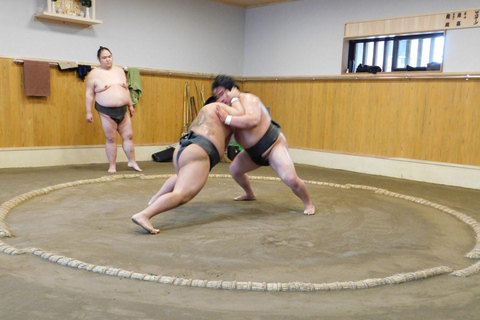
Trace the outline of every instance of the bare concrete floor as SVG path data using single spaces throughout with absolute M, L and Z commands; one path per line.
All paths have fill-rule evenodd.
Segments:
M 316 216 L 303 216 L 301 203 L 283 183 L 272 181 L 252 181 L 259 200 L 252 202 L 233 202 L 232 198 L 242 193 L 231 179 L 209 179 L 204 190 L 190 203 L 154 218 L 152 223 L 163 231 L 158 235 L 149 235 L 130 221 L 131 215 L 141 210 L 166 179 L 128 179 L 67 188 L 28 200 L 10 211 L 6 222 L 15 237 L 1 239 L 16 248 L 36 247 L 93 264 L 115 267 L 143 273 L 196 279 L 268 282 L 300 282 L 323 283 L 379 278 L 446 265 L 456 271 L 477 262 L 463 256 L 475 246 L 475 234 L 470 227 L 450 215 L 422 205 L 361 190 L 350 190 L 314 185 L 308 187 L 317 208 Z M 368 289 L 320 292 L 259 292 L 220 290 L 177 286 L 108 276 L 62 266 L 28 254 L 12 256 L 0 252 L 0 319 L 478 319 L 480 312 L 480 274 L 461 279 L 448 274 L 419 281 Z M 306 180 L 367 185 L 421 198 L 447 206 L 480 221 L 480 191 L 421 183 L 297 165 L 299 176 Z M 0 170 L 0 203 L 29 191 L 62 183 L 106 176 L 106 164 L 60 167 Z M 173 164 L 141 163 L 145 175 L 173 173 Z M 257 176 L 276 176 L 270 168 L 262 168 L 251 174 Z M 211 173 L 228 173 L 228 165 L 221 162 Z M 135 174 L 123 164 L 119 164 L 119 174 Z

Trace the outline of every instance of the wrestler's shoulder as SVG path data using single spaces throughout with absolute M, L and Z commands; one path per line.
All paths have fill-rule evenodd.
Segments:
M 259 97 L 251 93 L 244 93 L 244 99 L 246 99 L 250 101 L 252 101 L 261 100 L 258 98 Z
M 118 66 L 114 65 L 113 64 L 112 69 L 116 71 L 116 72 L 120 72 L 125 73 L 124 69 Z
M 214 109 L 218 106 L 229 107 L 229 106 L 223 103 L 219 102 L 215 102 L 208 104 L 202 107 L 202 111 L 203 109 L 207 110 Z
M 91 79 L 95 79 L 102 78 L 104 74 L 103 70 L 99 67 L 95 67 L 97 68 L 92 68 L 91 72 L 88 73 L 88 77 Z

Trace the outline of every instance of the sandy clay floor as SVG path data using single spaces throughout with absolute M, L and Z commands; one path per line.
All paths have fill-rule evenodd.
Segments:
M 480 261 L 464 257 L 477 246 L 476 234 L 472 227 L 451 214 L 428 205 L 363 189 L 340 187 L 348 184 L 369 186 L 437 203 L 480 222 L 480 191 L 421 183 L 297 165 L 298 175 L 304 180 L 331 183 L 338 185 L 312 184 L 307 185 L 317 209 L 317 215 L 304 217 L 302 204 L 282 182 L 259 179 L 251 181 L 259 199 L 251 202 L 233 202 L 233 198 L 242 192 L 229 177 L 212 177 L 197 197 L 186 205 L 153 218 L 153 225 L 163 231 L 158 235 L 149 235 L 130 220 L 131 215 L 143 209 L 166 178 L 143 179 L 139 177 L 65 187 L 27 200 L 9 210 L 3 222 L 13 236 L 0 239 L 6 245 L 20 250 L 32 248 L 96 266 L 99 273 L 62 265 L 31 253 L 12 255 L 0 251 L 0 319 L 364 319 L 480 319 L 480 273 L 465 278 L 453 276 L 450 271 L 462 270 Z M 30 191 L 71 182 L 107 177 L 106 164 L 75 166 L 0 170 L 0 204 Z M 173 173 L 173 164 L 143 162 L 143 177 Z M 115 270 L 126 270 L 150 279 L 172 279 L 177 285 L 104 274 L 102 266 Z M 382 279 L 411 279 L 416 271 L 436 269 L 433 277 L 397 284 L 381 283 Z M 250 291 L 241 289 L 277 288 L 302 290 L 337 289 L 341 286 L 362 286 L 366 284 L 372 288 L 323 291 Z M 270 168 L 262 168 L 251 174 L 260 177 L 277 177 Z M 220 175 L 228 174 L 228 164 L 221 163 L 210 173 Z M 136 174 L 123 164 L 118 164 L 118 175 Z M 231 289 L 200 288 L 207 284 Z M 432 274 L 425 271 L 416 274 L 420 279 Z

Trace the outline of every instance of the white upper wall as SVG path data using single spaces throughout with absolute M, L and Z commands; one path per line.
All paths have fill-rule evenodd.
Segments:
M 428 0 L 424 1 L 412 0 L 393 1 L 385 0 L 304 0 L 275 5 L 248 9 L 246 15 L 244 76 L 282 76 L 337 75 L 341 74 L 344 27 L 347 22 L 388 18 L 469 9 L 480 8 L 480 0 Z M 451 30 L 447 32 L 444 72 L 480 72 L 480 60 L 477 55 L 480 50 L 480 28 Z
M 115 64 L 156 69 L 217 74 L 222 73 L 240 76 L 285 76 L 338 75 L 341 71 L 341 64 L 344 26 L 347 22 L 480 8 L 480 0 L 405 0 L 401 1 L 379 0 L 303 0 L 245 10 L 241 8 L 203 0 L 97 0 L 97 18 L 104 22 L 89 29 L 33 21 L 34 12 L 46 10 L 46 0 L 2 0 L 0 14 L 0 55 L 76 61 L 97 64 L 96 51 L 100 45 L 112 49 Z M 480 72 L 480 61 L 476 53 L 480 52 L 480 28 L 450 30 L 447 34 L 444 72 Z
M 10 1 L 2 0 L 0 12 L 0 55 L 74 61 L 97 64 L 96 53 L 100 45 L 107 47 L 112 51 L 115 64 L 128 66 L 201 73 L 227 73 L 241 76 L 243 72 L 243 44 L 245 25 L 245 9 L 202 0 L 98 0 L 96 7 L 96 18 L 104 22 L 89 29 L 34 21 L 34 13 L 46 10 L 46 0 L 24 0 Z M 217 46 L 219 39 L 236 39 L 236 41 L 222 42 Z

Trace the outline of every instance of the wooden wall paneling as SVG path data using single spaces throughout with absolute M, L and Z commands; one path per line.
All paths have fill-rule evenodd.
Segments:
M 414 92 L 411 92 L 412 88 L 406 81 L 400 80 L 386 83 L 382 83 L 377 87 L 373 86 L 370 94 L 378 96 L 377 100 L 371 104 L 373 108 L 372 113 L 372 117 L 378 117 L 375 135 L 371 139 L 376 143 L 374 155 L 393 157 L 397 155 L 400 150 L 404 149 L 403 147 L 408 141 L 407 133 L 409 130 L 406 115 L 411 105 L 410 103 L 399 104 L 400 99 L 404 98 L 408 95 L 411 97 Z M 373 92 L 375 87 L 377 88 L 378 93 Z M 377 94 L 381 92 L 384 93 L 379 96 Z
M 458 163 L 478 163 L 480 158 L 480 131 L 479 127 L 480 119 L 479 96 L 480 88 L 480 81 L 476 80 L 471 80 L 460 82 L 462 84 L 460 94 L 457 101 L 465 101 L 462 110 L 462 114 L 458 117 L 456 117 L 458 122 L 456 127 L 463 129 L 462 135 L 459 139 L 458 158 Z M 470 137 L 472 144 L 469 144 L 466 137 Z
M 449 96 L 444 96 L 443 103 L 439 105 L 438 134 L 441 138 L 441 144 L 434 156 L 438 157 L 439 161 L 443 162 L 458 163 L 460 155 L 458 151 L 460 146 L 464 131 L 463 125 L 466 119 L 461 117 L 465 115 L 464 114 L 466 100 L 462 96 L 464 90 L 465 84 L 461 83 L 458 81 L 445 81 L 449 90 L 442 90 L 443 94 L 449 93 Z M 463 100 L 465 103 L 457 103 Z
M 284 108 L 288 111 L 285 118 L 288 129 L 288 138 L 296 145 L 303 145 L 307 127 L 312 123 L 305 117 L 311 108 L 311 106 L 304 105 L 301 100 L 305 98 L 300 90 L 303 83 L 301 82 L 288 81 L 287 87 L 285 89 L 287 94 Z
M 468 81 L 464 81 L 465 83 L 458 82 L 454 83 L 452 99 L 451 105 L 445 105 L 445 113 L 448 118 L 449 130 L 456 132 L 455 139 L 450 139 L 450 145 L 442 150 L 441 158 L 451 158 L 453 161 L 458 162 L 463 161 L 462 156 L 463 152 L 461 151 L 463 146 L 464 136 L 469 134 L 469 130 L 470 116 L 474 114 L 474 111 L 470 109 L 470 99 L 471 95 L 470 90 L 472 87 Z M 451 151 L 453 146 L 457 151 L 450 155 L 449 148 Z M 464 101 L 464 103 L 457 103 L 457 101 Z M 452 134 L 447 132 L 447 135 Z
M 161 121 L 162 118 L 158 109 L 162 106 L 159 101 L 160 94 L 164 92 L 164 88 L 158 82 L 154 75 L 150 74 L 141 74 L 142 90 L 142 95 L 139 100 L 139 101 L 135 108 L 135 114 L 132 120 L 134 139 L 135 144 L 139 144 L 141 140 L 147 143 L 155 143 L 156 139 L 162 138 L 164 137 L 159 137 L 157 132 L 163 127 Z M 150 121 L 151 125 L 147 125 Z
M 407 102 L 406 105 L 412 105 L 415 107 L 414 112 L 419 113 L 421 120 L 416 127 L 414 127 L 415 132 L 410 146 L 413 152 L 412 156 L 415 156 L 417 159 L 422 160 L 428 159 L 430 154 L 432 153 L 432 143 L 431 138 L 434 133 L 434 126 L 433 122 L 435 117 L 435 110 L 427 106 L 430 104 L 434 104 L 437 99 L 437 95 L 433 95 L 425 93 L 424 99 L 417 100 L 413 99 Z M 435 84 L 431 83 L 430 89 L 437 94 Z
M 35 146 L 46 146 L 50 145 L 59 146 L 65 146 L 75 143 L 80 144 L 80 136 L 82 130 L 78 130 L 78 126 L 81 118 L 78 117 L 76 106 L 78 102 L 78 97 L 77 93 L 79 90 L 76 79 L 69 77 L 68 71 L 60 72 L 54 67 L 50 67 L 51 83 L 51 98 L 43 98 L 44 102 L 49 102 L 38 106 L 34 111 L 36 120 L 35 131 Z M 47 134 L 50 136 L 43 136 Z
M 312 118 L 316 108 L 316 104 L 315 102 L 316 98 L 314 95 L 314 85 L 313 81 L 305 81 L 297 83 L 300 85 L 295 89 L 298 98 L 297 107 L 300 108 L 301 112 L 304 113 L 304 118 L 303 122 L 299 126 L 303 127 L 302 135 L 299 142 L 302 146 L 310 145 L 314 142 L 311 137 L 314 135 L 318 136 L 318 129 L 315 124 Z
M 470 161 L 463 161 L 460 163 L 472 163 L 475 158 L 478 164 L 480 157 L 480 131 L 478 127 L 480 120 L 480 109 L 478 106 L 478 94 L 480 91 L 480 80 L 468 82 L 472 87 L 469 102 L 470 102 L 469 107 L 469 122 L 468 131 L 466 132 L 466 136 L 470 136 L 475 143 L 471 148 L 470 152 L 463 152 L 462 154 L 470 155 Z M 466 144 L 462 143 L 462 150 L 467 150 L 470 148 Z
M 420 144 L 415 156 L 421 160 L 435 159 L 439 161 L 441 157 L 441 149 L 445 144 L 445 134 L 443 126 L 445 126 L 444 122 L 448 120 L 441 114 L 445 114 L 445 105 L 450 105 L 451 103 L 452 92 L 450 87 L 445 85 L 445 81 L 440 81 L 439 83 L 433 82 L 431 88 L 435 95 L 428 95 L 428 101 L 423 105 L 418 105 L 424 109 L 423 120 L 421 127 L 421 134 L 416 137 Z M 453 134 L 450 138 L 451 139 L 455 138 Z
M 349 89 L 346 82 L 343 85 L 342 96 L 338 98 L 343 101 L 345 108 L 338 121 L 344 122 L 344 127 L 345 135 L 343 135 L 343 143 L 345 152 L 355 153 L 355 150 L 360 150 L 361 153 L 365 153 L 371 146 L 373 141 L 369 137 L 375 129 L 371 127 L 370 120 L 372 115 L 377 105 L 374 101 L 376 97 L 370 94 L 370 83 L 362 82 L 355 83 L 351 91 Z
M 479 92 L 479 80 L 468 81 L 456 79 L 397 79 L 395 80 L 379 80 L 311 81 L 300 81 L 295 84 L 287 81 L 245 82 L 246 89 L 259 96 L 265 104 L 271 106 L 273 118 L 279 121 L 291 147 L 296 147 L 386 157 L 391 157 L 474 165 L 479 165 L 479 133 L 475 128 L 478 121 L 479 108 L 475 102 L 475 92 Z M 293 98 L 293 106 L 289 102 Z
M 455 123 L 455 118 L 460 115 L 459 110 L 465 107 L 455 103 L 458 88 L 455 81 L 445 81 L 442 83 L 438 83 L 444 87 L 437 96 L 438 101 L 433 105 L 429 105 L 429 107 L 435 110 L 435 117 L 431 120 L 434 124 L 432 136 L 431 152 L 428 156 L 428 158 L 435 158 L 442 162 L 455 162 L 458 157 L 458 152 L 456 152 L 459 145 L 457 143 L 461 133 L 460 128 L 456 128 Z
M 344 85 L 342 83 L 339 87 L 334 81 L 329 81 L 328 84 L 330 94 L 327 97 L 333 110 L 333 123 L 335 127 L 334 136 L 331 137 L 333 143 L 332 145 L 334 149 L 343 152 L 352 152 L 349 148 L 349 140 L 355 132 L 355 127 L 356 119 L 354 114 L 352 114 L 353 108 L 345 99 L 343 89 Z
M 58 102 L 57 108 L 63 109 L 68 115 L 67 127 L 69 133 L 64 141 L 66 146 L 80 146 L 85 145 L 88 139 L 94 139 L 90 144 L 105 144 L 103 130 L 98 126 L 101 121 L 99 115 L 94 113 L 94 121 L 93 125 L 88 123 L 86 120 L 86 107 L 85 103 L 86 81 L 82 81 L 78 76 L 76 71 L 65 71 L 67 72 L 62 72 L 64 76 L 63 80 L 67 86 L 70 84 L 74 90 L 70 90 L 70 94 L 73 98 L 74 101 Z M 55 93 L 58 91 L 53 88 Z
M 272 118 L 280 123 L 291 147 L 385 157 L 393 157 L 480 166 L 480 145 L 478 95 L 480 91 L 480 79 L 434 79 L 356 80 L 348 78 L 344 80 L 245 81 L 240 83 L 243 90 L 258 95 L 271 112 Z M 61 72 L 55 67 L 50 68 L 52 83 L 52 96 L 48 98 L 26 97 L 23 85 L 23 66 L 14 63 L 8 59 L 0 59 L 0 148 L 104 145 L 105 140 L 98 113 L 94 112 L 94 124 L 87 123 L 85 117 L 85 83 L 78 78 L 75 72 Z M 190 83 L 190 94 L 195 97 L 198 109 L 200 104 L 195 84 L 200 88 L 204 85 L 206 99 L 210 94 L 211 79 L 150 74 L 142 74 L 143 95 L 140 99 L 133 122 L 134 128 L 134 140 L 136 145 L 172 144 L 177 142 L 183 130 L 183 96 L 186 81 Z
M 371 138 L 373 154 L 379 156 L 386 156 L 388 157 L 395 156 L 398 151 L 402 149 L 402 145 L 406 142 L 405 135 L 406 126 L 405 121 L 406 105 L 398 103 L 399 99 L 406 94 L 405 90 L 411 89 L 405 81 L 393 81 L 392 82 L 372 83 L 369 87 L 369 94 L 372 98 L 370 116 L 375 119 L 375 123 L 373 127 L 374 131 Z
M 320 99 L 321 103 L 317 104 L 318 109 L 316 113 L 316 121 L 319 124 L 322 134 L 318 137 L 317 148 L 321 150 L 326 150 L 328 145 L 329 133 L 332 129 L 333 124 L 329 121 L 329 117 L 331 117 L 331 111 L 333 107 L 332 103 L 327 97 L 327 92 L 328 86 L 324 85 L 327 83 L 322 81 L 323 82 L 317 82 L 315 83 L 317 95 Z
M 177 142 L 181 135 L 183 128 L 183 115 L 184 101 L 185 83 L 189 83 L 189 79 L 176 77 L 166 78 L 163 77 L 161 80 L 166 88 L 161 100 L 164 104 L 160 103 L 161 116 L 163 117 L 162 123 L 165 128 L 161 134 L 164 144 L 168 141 L 171 143 Z M 170 131 L 165 129 L 170 128 Z
M 8 85 L 7 85 L 9 77 L 8 74 L 8 70 L 4 64 L 2 59 L 0 59 L 0 115 L 0 148 L 4 147 L 6 142 L 5 134 L 6 130 L 6 123 L 7 119 L 6 110 L 8 103 L 9 97 L 9 93 L 8 95 L 10 89 Z
M 25 146 L 24 141 L 22 138 L 22 132 L 25 132 L 26 128 L 26 122 L 23 118 L 23 109 L 25 108 L 25 104 L 20 101 L 18 97 L 22 94 L 23 88 L 23 79 L 19 75 L 20 69 L 16 68 L 11 68 L 9 65 L 9 70 L 7 73 L 9 76 L 9 82 L 8 86 L 10 95 L 9 96 L 9 100 L 7 105 L 2 107 L 6 108 L 6 127 L 7 129 L 6 134 L 10 137 L 11 141 L 4 146 L 6 147 Z M 30 126 L 34 125 L 31 122 Z
M 397 107 L 398 125 L 392 132 L 391 139 L 395 139 L 395 144 L 389 153 L 392 156 L 407 158 L 412 157 L 422 149 L 414 151 L 418 135 L 421 133 L 421 123 L 418 122 L 423 118 L 424 106 L 426 102 L 426 91 L 419 87 L 424 83 L 420 81 L 410 80 L 406 81 L 401 80 L 393 82 L 389 92 L 393 92 L 390 100 L 390 108 Z M 401 105 L 395 102 L 402 98 L 406 100 Z
M 210 89 L 211 84 L 210 80 L 150 74 L 142 74 L 142 80 L 143 94 L 139 101 L 136 112 L 138 119 L 134 120 L 134 134 L 136 143 L 147 144 L 172 144 L 177 142 L 180 137 L 183 130 L 183 113 L 185 85 L 188 83 L 190 87 L 189 93 L 190 97 L 194 97 L 196 106 L 198 112 L 203 105 L 199 96 L 203 86 L 205 90 L 205 100 L 212 94 Z M 195 86 L 195 82 L 198 87 L 198 94 Z M 189 98 L 187 103 L 190 103 Z
M 175 126 L 174 132 L 171 132 L 171 135 L 175 136 L 174 141 L 177 143 L 183 131 L 183 125 L 184 103 L 185 85 L 188 84 L 189 91 L 187 91 L 186 104 L 189 109 L 189 99 L 192 93 L 193 88 L 191 78 L 176 77 L 174 82 L 170 82 L 171 87 L 170 90 L 171 94 L 174 98 L 174 101 L 170 108 L 170 116 L 169 121 L 174 122 Z M 191 111 L 187 112 L 188 119 L 188 123 L 191 124 L 192 120 Z
M 304 97 L 304 104 L 301 106 L 305 109 L 311 109 L 308 121 L 304 125 L 309 127 L 309 132 L 307 138 L 305 142 L 305 146 L 309 146 L 313 149 L 320 149 L 323 145 L 324 131 L 325 127 L 324 112 L 325 108 L 324 108 L 323 104 L 325 100 L 320 90 L 321 86 L 311 80 L 308 84 L 308 91 L 305 92 Z
M 478 159 L 480 144 L 478 137 L 478 122 L 479 118 L 478 105 L 478 81 L 457 81 L 449 85 L 452 89 L 451 97 L 444 107 L 444 114 L 446 127 L 444 129 L 444 133 L 446 142 L 441 151 L 440 159 L 448 159 L 447 162 L 452 162 L 456 163 L 469 162 Z M 466 150 L 466 137 L 471 138 L 472 145 L 470 146 L 471 150 Z M 472 129 L 477 125 L 477 130 Z M 474 91 L 476 86 L 477 91 Z
M 13 119 L 10 118 L 9 111 L 11 107 L 11 77 L 10 70 L 4 60 L 0 58 L 0 124 L 0 147 L 9 147 L 14 137 L 13 137 L 7 133 L 12 132 L 10 128 L 12 124 Z
M 14 86 L 11 88 L 12 92 L 12 96 L 11 104 L 8 106 L 10 110 L 10 119 L 14 119 L 14 126 L 9 133 L 17 137 L 17 139 L 14 146 L 28 147 L 33 145 L 34 137 L 34 126 L 36 125 L 35 121 L 32 117 L 32 113 L 31 111 L 32 107 L 31 103 L 42 98 L 32 98 L 28 104 L 25 95 L 23 72 L 23 69 L 16 65 L 13 71 L 11 80 Z
M 150 132 L 150 137 L 149 142 L 154 143 L 172 143 L 175 141 L 174 136 L 178 136 L 179 127 L 182 126 L 182 121 L 178 117 L 179 114 L 183 114 L 183 93 L 184 95 L 183 85 L 184 79 L 172 78 L 167 78 L 155 75 L 151 78 L 155 85 L 150 90 L 157 95 L 151 106 L 154 112 L 150 120 L 155 120 L 149 124 Z
M 385 112 L 388 102 L 388 92 L 381 96 L 374 95 L 373 92 L 383 90 L 381 82 L 377 82 L 372 87 L 371 83 L 363 81 L 361 85 L 364 89 L 357 88 L 360 83 L 351 83 L 355 90 L 351 95 L 355 97 L 354 102 L 356 106 L 355 110 L 359 115 L 355 122 L 350 125 L 356 130 L 353 134 L 356 142 L 348 151 L 354 152 L 359 149 L 362 154 L 367 154 L 378 155 L 379 149 L 384 148 L 385 140 L 386 136 L 382 129 L 384 125 L 388 120 L 385 116 Z
M 326 116 L 327 114 L 326 123 L 327 130 L 325 135 L 326 139 L 324 147 L 328 150 L 335 150 L 337 149 L 345 152 L 344 140 L 342 136 L 348 124 L 344 121 L 338 121 L 342 119 L 339 118 L 344 108 L 344 103 L 338 99 L 335 93 L 337 92 L 335 84 L 333 81 L 325 81 L 325 97 L 327 101 L 326 108 Z
M 325 150 L 335 150 L 335 148 L 342 148 L 341 144 L 336 143 L 338 137 L 338 133 L 344 130 L 343 124 L 338 122 L 338 118 L 337 115 L 342 104 L 332 103 L 335 99 L 333 92 L 334 87 L 332 82 L 326 81 L 324 83 L 325 87 L 324 91 L 324 95 L 327 102 L 326 107 L 326 121 L 325 142 L 324 146 Z
M 369 134 L 369 130 L 365 130 L 363 133 L 359 132 L 358 128 L 368 128 L 368 121 L 370 112 L 368 111 L 371 107 L 368 101 L 359 101 L 360 99 L 352 92 L 352 88 L 348 82 L 344 82 L 339 86 L 335 86 L 335 82 L 331 85 L 338 88 L 335 100 L 340 102 L 343 106 L 343 116 L 339 117 L 338 121 L 343 123 L 344 134 L 341 138 L 343 139 L 343 147 L 346 152 L 353 152 L 359 147 L 365 148 L 369 142 L 367 135 Z
M 142 82 L 143 94 L 136 108 L 136 116 L 138 116 L 134 123 L 134 128 L 135 142 L 138 144 L 169 144 L 173 142 L 175 136 L 174 132 L 179 126 L 175 113 L 178 112 L 178 105 L 183 93 L 179 88 L 179 80 L 165 77 L 160 75 L 147 74 L 142 76 Z
M 300 136 L 302 131 L 301 126 L 305 127 L 309 123 L 304 123 L 300 122 L 304 119 L 303 112 L 312 106 L 310 106 L 303 108 L 296 103 L 295 82 L 291 81 L 287 81 L 282 87 L 277 87 L 276 91 L 280 91 L 279 98 L 282 97 L 281 92 L 283 88 L 283 101 L 277 103 L 282 109 L 282 124 L 285 128 L 285 133 L 288 137 L 288 141 L 292 141 L 293 145 L 301 145 L 301 140 Z

